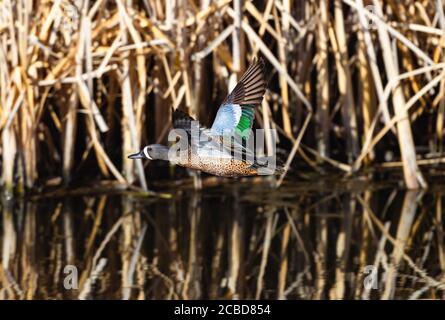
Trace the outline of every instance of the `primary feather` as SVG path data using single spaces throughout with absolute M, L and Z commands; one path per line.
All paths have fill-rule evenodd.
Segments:
M 234 134 L 244 139 L 248 137 L 251 128 L 253 124 L 255 111 L 254 108 L 261 103 L 266 89 L 266 83 L 264 79 L 264 61 L 261 59 L 254 61 L 249 67 L 230 94 L 226 98 L 218 110 L 218 111 L 211 129 L 212 134 L 217 135 L 229 135 Z

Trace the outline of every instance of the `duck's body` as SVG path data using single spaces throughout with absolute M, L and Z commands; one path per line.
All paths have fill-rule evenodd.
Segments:
M 213 175 L 225 177 L 253 176 L 258 174 L 258 170 L 245 162 L 239 160 L 231 159 L 226 159 L 220 160 L 219 159 L 217 163 L 214 158 L 210 157 L 199 157 L 198 161 L 193 161 L 185 163 L 180 163 L 181 166 L 191 169 L 199 170 Z
M 217 157 L 213 155 L 203 154 L 193 154 L 190 151 L 188 157 L 186 157 L 185 161 L 178 161 L 178 165 L 188 168 L 202 171 L 213 175 L 225 177 L 253 176 L 258 174 L 258 168 L 254 165 L 242 160 L 235 159 L 232 157 Z
M 221 105 L 211 128 L 207 129 L 198 125 L 196 132 L 199 132 L 199 138 L 193 137 L 192 123 L 194 119 L 187 114 L 177 109 L 173 113 L 173 128 L 185 131 L 188 139 L 187 151 L 180 156 L 176 153 L 170 153 L 168 147 L 160 145 L 154 145 L 146 146 L 141 152 L 128 156 L 134 159 L 141 158 L 166 160 L 187 168 L 198 170 L 218 176 L 233 177 L 259 175 L 259 169 L 266 168 L 266 164 L 261 164 L 254 155 L 253 151 L 246 147 L 246 141 L 249 137 L 254 119 L 255 106 L 260 104 L 266 89 L 263 71 L 264 63 L 261 59 L 255 61 L 247 70 L 234 89 L 227 97 Z

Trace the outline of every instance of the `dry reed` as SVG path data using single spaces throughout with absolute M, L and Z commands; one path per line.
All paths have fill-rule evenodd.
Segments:
M 132 162 L 125 156 L 147 143 L 165 140 L 171 108 L 184 107 L 208 125 L 217 109 L 217 103 L 236 82 L 254 55 L 262 55 L 268 63 L 269 88 L 264 106 L 257 111 L 258 123 L 267 128 L 277 128 L 284 138 L 279 146 L 289 151 L 293 148 L 287 164 L 330 171 L 339 169 L 350 175 L 367 168 L 380 168 L 389 153 L 400 162 L 406 187 L 411 189 L 424 188 L 428 185 L 418 163 L 442 158 L 445 110 L 443 64 L 445 22 L 442 1 L 405 1 L 403 5 L 396 1 L 335 0 L 309 1 L 268 0 L 251 2 L 239 0 L 191 1 L 58 0 L 54 1 L 4 0 L 0 2 L 0 87 L 1 183 L 8 194 L 51 184 L 68 185 L 74 181 L 114 179 L 122 186 L 137 184 L 147 190 L 147 172 L 141 161 Z M 306 129 L 305 119 L 310 119 Z

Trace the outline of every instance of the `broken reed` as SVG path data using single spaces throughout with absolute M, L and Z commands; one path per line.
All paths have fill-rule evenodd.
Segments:
M 216 1 L 152 0 L 140 1 L 108 0 L 96 1 L 62 0 L 50 1 L 2 0 L 0 4 L 0 93 L 1 181 L 9 193 L 16 185 L 19 191 L 44 183 L 68 183 L 82 172 L 88 172 L 89 179 L 114 179 L 122 185 L 137 184 L 147 189 L 146 171 L 141 161 L 131 161 L 125 157 L 145 143 L 165 140 L 172 107 L 186 107 L 190 113 L 208 125 L 220 102 L 254 56 L 263 56 L 268 63 L 269 90 L 256 118 L 260 127 L 278 129 L 281 134 L 281 145 L 291 151 L 287 164 L 291 165 L 294 156 L 314 168 L 326 165 L 349 174 L 378 165 L 385 161 L 384 153 L 390 151 L 400 160 L 391 165 L 403 168 L 405 186 L 414 189 L 427 186 L 418 164 L 443 163 L 444 77 L 444 43 L 445 17 L 441 1 L 396 1 L 328 0 L 312 1 L 268 0 L 260 1 L 222 0 Z

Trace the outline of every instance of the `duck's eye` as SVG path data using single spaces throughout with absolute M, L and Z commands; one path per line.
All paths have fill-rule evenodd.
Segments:
M 152 148 L 150 147 L 147 148 L 148 151 L 152 151 Z

